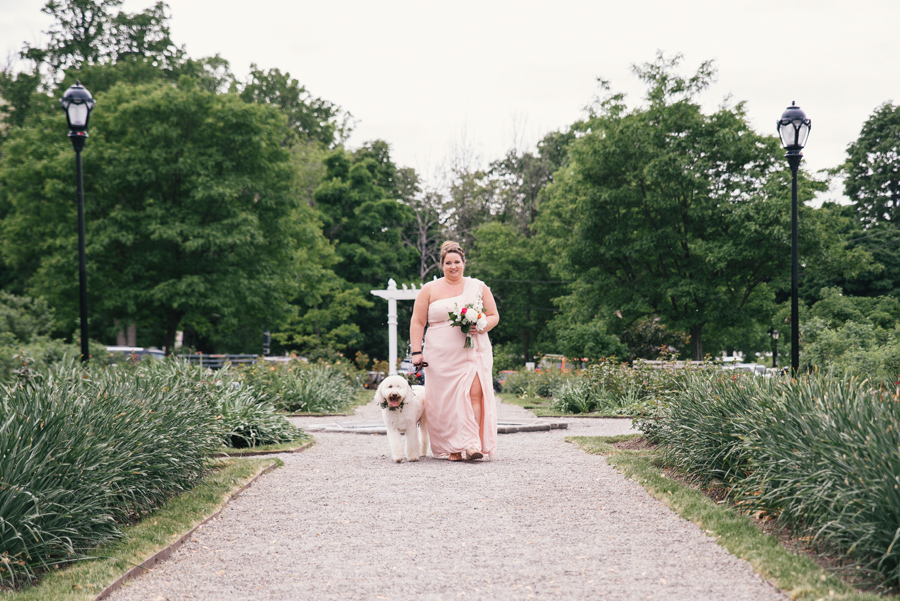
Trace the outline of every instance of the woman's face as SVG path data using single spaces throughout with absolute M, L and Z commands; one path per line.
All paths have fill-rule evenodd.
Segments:
M 463 277 L 465 266 L 461 256 L 454 252 L 448 252 L 445 256 L 442 266 L 443 271 L 446 278 L 453 280 Z

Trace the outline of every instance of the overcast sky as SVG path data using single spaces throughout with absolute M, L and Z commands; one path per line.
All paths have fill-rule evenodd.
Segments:
M 805 165 L 814 171 L 839 165 L 867 117 L 885 101 L 900 101 L 900 0 L 786 0 L 678 1 L 668 0 L 596 1 L 457 0 L 453 2 L 372 0 L 238 1 L 169 0 L 172 36 L 193 58 L 218 54 L 229 60 L 236 75 L 243 79 L 251 64 L 288 71 L 313 94 L 331 101 L 352 113 L 357 121 L 350 147 L 378 138 L 388 141 L 396 164 L 414 167 L 426 178 L 433 176 L 456 148 L 466 147 L 487 163 L 514 147 L 530 149 L 547 131 L 564 128 L 578 119 L 597 91 L 596 78 L 610 79 L 614 91 L 625 92 L 631 106 L 641 103 L 644 89 L 629 70 L 632 64 L 653 61 L 656 51 L 685 54 L 682 73 L 690 76 L 704 59 L 716 61 L 718 81 L 701 99 L 710 111 L 730 95 L 732 102 L 745 101 L 752 125 L 761 133 L 774 133 L 774 122 L 793 100 L 804 109 L 814 124 L 805 153 Z M 40 11 L 46 0 L 0 0 L 0 49 L 8 56 L 18 51 L 24 41 L 39 45 L 50 22 Z M 151 0 L 125 0 L 124 9 L 133 13 L 153 4 Z

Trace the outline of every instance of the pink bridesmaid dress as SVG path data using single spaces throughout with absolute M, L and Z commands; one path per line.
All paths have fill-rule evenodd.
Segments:
M 496 449 L 497 428 L 496 407 L 492 383 L 492 347 L 487 334 L 472 335 L 473 348 L 464 348 L 465 336 L 459 328 L 450 325 L 449 312 L 457 303 L 461 306 L 475 302 L 482 293 L 484 282 L 466 276 L 463 293 L 457 296 L 433 302 L 428 306 L 428 326 L 425 336 L 425 355 L 429 364 L 425 371 L 425 405 L 432 450 L 435 457 L 461 452 L 474 447 L 493 460 Z M 479 378 L 483 394 L 481 428 L 479 432 L 469 393 L 476 374 Z

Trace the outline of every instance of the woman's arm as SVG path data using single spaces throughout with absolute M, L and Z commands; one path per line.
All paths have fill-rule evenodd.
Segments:
M 499 322 L 499 316 L 495 300 L 489 288 L 485 284 L 482 291 L 482 300 L 484 309 L 484 313 L 487 319 L 487 326 L 480 333 L 485 333 L 494 328 Z M 474 329 L 472 328 L 471 333 L 479 333 Z
M 424 285 L 417 296 L 414 305 L 413 313 L 410 324 L 410 344 L 412 353 L 423 352 L 422 344 L 425 328 L 427 321 L 428 307 L 430 303 L 430 297 L 431 287 L 429 282 Z M 412 364 L 417 365 L 424 361 L 424 354 L 413 354 L 411 358 Z

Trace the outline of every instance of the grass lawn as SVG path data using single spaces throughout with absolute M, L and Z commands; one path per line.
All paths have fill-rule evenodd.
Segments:
M 889 598 L 873 593 L 858 591 L 836 576 L 825 571 L 808 556 L 793 553 L 782 546 L 776 536 L 763 532 L 747 517 L 725 504 L 718 504 L 701 491 L 666 476 L 661 469 L 659 454 L 652 450 L 625 450 L 615 447 L 615 443 L 640 437 L 639 434 L 611 437 L 567 437 L 567 441 L 575 443 L 586 452 L 605 455 L 607 462 L 627 477 L 637 481 L 651 494 L 682 516 L 702 529 L 733 555 L 747 561 L 764 578 L 772 582 L 792 599 L 803 601 L 812 601 L 820 599 L 847 601 L 871 601 Z
M 348 408 L 348 413 L 352 413 L 355 408 L 359 406 L 363 406 L 369 403 L 373 399 L 375 394 L 375 390 L 360 389 L 360 390 L 356 392 L 355 401 L 353 405 Z
M 229 459 L 217 460 L 218 469 L 209 474 L 192 490 L 171 499 L 165 507 L 155 511 L 138 524 L 125 528 L 124 538 L 95 549 L 93 554 L 97 559 L 83 561 L 47 574 L 37 585 L 14 592 L 5 591 L 0 594 L 2 601 L 91 601 L 102 591 L 130 569 L 171 544 L 211 515 L 220 510 L 233 494 L 266 469 L 283 464 L 278 458 L 263 457 L 248 459 Z

